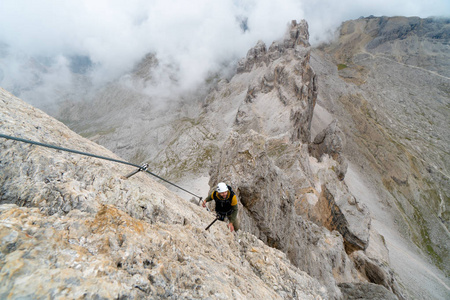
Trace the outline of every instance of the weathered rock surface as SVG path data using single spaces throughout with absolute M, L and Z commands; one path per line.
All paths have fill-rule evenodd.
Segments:
M 304 21 L 298 24 L 294 21 L 291 25 L 289 33 L 282 41 L 273 44 L 268 51 L 261 51 L 266 48 L 260 41 L 239 64 L 247 66 L 242 72 L 254 70 L 251 83 L 248 88 L 245 100 L 239 107 L 236 117 L 236 126 L 245 130 L 252 129 L 263 134 L 274 135 L 290 132 L 292 141 L 299 140 L 306 144 L 310 139 L 310 130 L 312 115 L 317 95 L 316 76 L 309 64 L 310 50 L 307 40 L 307 25 Z
M 358 269 L 369 282 L 377 284 L 383 286 L 387 289 L 399 296 L 402 300 L 404 296 L 394 277 L 393 271 L 387 266 L 385 262 L 374 259 L 367 256 L 361 251 L 357 251 L 352 254 L 352 258 L 355 264 Z
M 357 200 L 369 206 L 373 219 L 372 225 L 385 236 L 388 245 L 392 245 L 390 251 L 391 263 L 410 291 L 410 297 L 448 299 L 448 281 L 450 238 L 448 227 L 449 187 L 449 165 L 448 146 L 450 142 L 447 130 L 449 126 L 448 110 L 450 82 L 448 76 L 449 50 L 449 19 L 435 19 L 370 17 L 346 22 L 341 25 L 339 37 L 331 43 L 312 50 L 311 63 L 318 77 L 319 92 L 314 122 L 315 132 L 321 132 L 334 118 L 339 121 L 340 128 L 346 137 L 346 144 L 342 153 L 352 167 L 353 192 L 360 190 Z M 443 271 L 428 271 L 428 258 L 417 264 L 422 273 L 433 273 L 439 280 L 431 279 L 426 281 L 407 271 L 410 261 L 398 259 L 410 251 L 429 257 Z M 370 189 L 370 194 L 357 186 L 361 184 L 355 176 L 363 176 Z M 399 247 L 397 233 L 415 244 Z M 317 119 L 324 123 L 318 126 Z
M 190 299 L 219 298 L 224 299 L 247 298 L 287 298 L 314 299 L 326 296 L 314 280 L 291 265 L 281 252 L 271 249 L 250 235 L 241 232 L 235 239 L 231 234 L 220 236 L 226 240 L 220 240 L 198 227 L 158 223 L 152 225 L 134 218 L 112 206 L 106 204 L 95 215 L 75 210 L 64 216 L 45 216 L 36 208 L 25 208 L 10 204 L 0 206 L 3 265 L 1 270 L 3 275 L 1 293 L 3 299 L 8 295 L 13 298 L 50 296 L 55 299 L 89 297 L 118 298 L 122 297 L 135 298 L 149 297 L 155 298 Z
M 337 41 L 314 49 L 309 46 L 306 22 L 292 23 L 286 37 L 267 46 L 259 42 L 238 65 L 237 74 L 226 79 L 212 79 L 211 90 L 182 95 L 180 100 L 171 95 L 148 95 L 140 91 L 152 80 L 151 69 L 156 59 L 149 55 L 131 76 L 104 89 L 92 103 L 74 104 L 59 117 L 82 134 L 136 163 L 148 162 L 164 176 L 180 181 L 206 175 L 211 166 L 211 186 L 219 180 L 229 180 L 240 196 L 242 226 L 272 246 L 282 249 L 290 261 L 321 281 L 331 297 L 360 297 L 362 293 L 388 299 L 393 291 L 398 298 L 448 299 L 448 289 L 449 209 L 448 109 L 449 97 L 449 22 L 445 19 L 435 19 L 370 17 L 343 23 Z M 45 215 L 66 216 L 75 210 L 96 214 L 106 205 L 111 205 L 151 225 L 161 222 L 180 226 L 197 214 L 197 208 L 181 210 L 165 197 L 183 202 L 165 190 L 132 192 L 130 183 L 115 176 L 117 170 L 122 175 L 129 172 L 108 163 L 81 159 L 88 165 L 94 164 L 102 167 L 102 176 L 93 173 L 75 157 L 65 157 L 73 163 L 67 165 L 58 155 L 46 156 L 2 151 L 9 160 L 14 160 L 19 164 L 1 165 L 8 182 L 4 186 L 10 202 L 40 208 Z M 35 133 L 38 140 L 48 139 L 38 123 L 26 131 Z M 83 140 L 73 136 L 72 141 L 94 152 Z M 442 271 L 434 270 L 423 256 L 429 256 Z M 157 106 L 153 98 L 164 99 L 167 106 Z M 15 180 L 18 169 L 25 184 Z M 202 226 L 207 224 L 193 222 L 183 226 Z M 106 196 L 97 193 L 97 189 L 104 189 Z M 401 239 L 416 244 L 405 246 Z M 134 180 L 147 180 L 140 174 Z M 54 170 L 48 175 L 44 172 L 47 168 Z M 397 274 L 404 280 L 397 284 Z M 34 148 L 24 145 L 22 151 Z M 10 119 L 1 126 L 9 126 Z M 145 185 L 154 185 L 150 179 Z M 32 177 L 40 178 L 35 184 Z
M 351 300 L 357 299 L 360 300 L 378 299 L 383 300 L 394 300 L 398 298 L 388 290 L 382 286 L 371 283 L 358 283 L 354 284 L 350 283 L 345 283 L 339 285 L 344 296 L 344 299 Z
M 300 197 L 302 188 L 307 189 L 308 185 L 308 176 L 301 177 L 302 172 L 301 167 L 307 166 L 302 160 L 308 160 L 307 147 L 298 143 L 293 145 L 285 143 L 288 138 L 282 140 L 270 139 L 250 130 L 250 134 L 240 134 L 234 133 L 224 144 L 220 161 L 211 174 L 211 183 L 216 182 L 220 178 L 237 187 L 235 191 L 242 205 L 240 209 L 240 221 L 242 230 L 251 232 L 260 238 L 269 245 L 285 252 L 292 262 L 307 273 L 317 278 L 329 289 L 333 296 L 339 297 L 341 292 L 335 287 L 336 282 L 348 282 L 357 281 L 357 273 L 344 248 L 344 242 L 342 236 L 337 232 L 332 232 L 304 218 L 296 212 L 296 197 Z M 291 152 L 296 159 L 290 160 L 281 154 Z M 289 165 L 277 164 L 276 159 L 285 159 Z M 299 176 L 290 176 L 296 172 Z M 320 214 L 328 214 L 325 210 Z
M 309 146 L 310 154 L 316 158 L 320 161 L 323 155 L 327 154 L 331 157 L 338 162 L 338 166 L 336 170 L 336 174 L 341 181 L 345 178 L 345 174 L 347 170 L 348 165 L 346 160 L 342 154 L 345 144 L 346 139 L 344 133 L 340 130 L 337 119 L 335 120 L 326 127 L 323 131 L 316 135 L 313 141 Z
M 327 291 L 316 280 L 292 265 L 281 251 L 271 248 L 248 233 L 231 234 L 222 222 L 208 231 L 203 230 L 214 216 L 180 198 L 144 174 L 138 174 L 127 180 L 120 179 L 126 170 L 124 166 L 91 158 L 3 139 L 1 143 L 0 160 L 2 172 L 0 176 L 1 195 L 0 216 L 0 298 L 31 298 L 50 297 L 54 299 L 80 298 L 175 299 L 327 299 Z M 116 158 L 111 152 L 71 132 L 66 126 L 0 89 L 0 129 L 2 133 Z
M 334 184 L 322 185 L 322 192 L 317 203 L 314 207 L 315 213 L 311 218 L 330 230 L 336 230 L 341 233 L 345 241 L 344 245 L 347 253 L 351 253 L 356 250 L 365 250 L 369 242 L 369 232 L 371 220 L 367 209 L 364 204 L 358 202 L 349 192 L 345 187 L 338 187 Z
M 326 138 L 326 143 L 311 150 L 335 159 L 316 163 L 312 162 L 309 156 L 307 143 L 310 139 L 311 114 L 314 108 L 316 94 L 315 75 L 309 64 L 309 49 L 293 40 L 301 35 L 291 34 L 283 42 L 279 42 L 267 52 L 260 42 L 241 63 L 241 73 L 250 72 L 253 76 L 245 98 L 238 110 L 232 132 L 222 146 L 220 157 L 210 171 L 210 185 L 223 180 L 237 187 L 236 192 L 241 202 L 241 228 L 255 234 L 268 244 L 284 251 L 293 263 L 317 278 L 330 290 L 335 297 L 340 297 L 340 291 L 335 288 L 335 282 L 358 282 L 357 270 L 347 255 L 354 251 L 366 249 L 369 242 L 370 216 L 366 207 L 351 195 L 339 175 L 345 173 L 341 167 L 346 164 L 340 155 L 345 139 L 334 122 L 318 141 L 317 146 Z M 318 225 L 338 234 L 333 239 L 324 232 L 318 236 L 307 229 Z M 324 241 L 319 236 L 324 236 L 334 247 L 316 248 L 318 241 Z M 303 31 L 293 22 L 290 33 Z M 313 258 L 319 254 L 324 265 Z M 271 55 L 275 51 L 284 55 Z M 318 264 L 321 271 L 317 272 Z M 342 172 L 335 172 L 336 168 Z
M 286 144 L 287 138 L 269 138 L 252 131 L 248 134 L 234 134 L 225 142 L 220 160 L 211 173 L 211 183 L 217 182 L 219 178 L 225 180 L 233 185 L 242 205 L 240 209 L 241 228 L 255 234 L 268 244 L 284 251 L 294 264 L 318 279 L 332 291 L 338 295 L 333 282 L 357 282 L 359 276 L 355 270 L 364 271 L 356 268 L 348 255 L 354 251 L 368 249 L 370 224 L 371 220 L 366 206 L 355 199 L 348 191 L 344 183 L 338 180 L 333 170 L 336 162 L 328 158 L 321 163 L 309 163 L 307 146 L 300 144 Z M 400 295 L 401 293 L 393 276 L 393 281 L 386 284 L 387 288 L 394 290 Z M 386 246 L 375 239 L 371 243 L 380 247 L 376 252 L 382 252 Z M 384 276 L 389 276 L 388 259 L 385 259 L 386 269 L 379 270 Z M 369 282 L 374 279 L 366 277 Z M 329 229 L 330 234 L 324 228 Z

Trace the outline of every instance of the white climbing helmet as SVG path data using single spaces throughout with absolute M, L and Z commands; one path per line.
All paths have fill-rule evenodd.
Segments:
M 222 193 L 228 191 L 228 187 L 227 186 L 224 182 L 220 182 L 217 186 L 216 192 L 217 191 L 218 193 Z

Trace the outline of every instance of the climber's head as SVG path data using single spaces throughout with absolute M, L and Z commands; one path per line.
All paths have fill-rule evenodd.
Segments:
M 225 199 L 227 197 L 228 193 L 228 189 L 227 185 L 223 182 L 220 182 L 217 186 L 216 190 L 223 199 Z

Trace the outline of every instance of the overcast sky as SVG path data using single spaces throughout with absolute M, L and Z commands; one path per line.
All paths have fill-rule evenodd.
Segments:
M 147 53 L 154 52 L 162 62 L 170 63 L 178 69 L 179 84 L 182 88 L 196 85 L 211 71 L 215 71 L 222 62 L 245 56 L 248 49 L 255 45 L 258 40 L 263 40 L 268 46 L 274 40 L 282 37 L 290 20 L 306 19 L 309 24 L 311 44 L 315 44 L 328 38 L 343 21 L 369 15 L 382 16 L 450 16 L 450 0 L 444 0 L 294 0 L 147 0 L 67 0 L 63 1 L 49 0 L 0 0 L 0 86 L 12 91 L 20 91 L 24 100 L 34 94 L 36 98 L 55 97 L 48 91 L 57 89 L 61 90 L 73 88 L 73 79 L 70 70 L 74 71 L 74 63 L 91 63 L 90 78 L 95 85 L 117 78 L 126 72 Z M 242 25 L 242 20 L 246 20 L 246 31 Z M 80 74 L 87 70 L 77 69 Z M 32 56 L 38 61 L 29 61 Z

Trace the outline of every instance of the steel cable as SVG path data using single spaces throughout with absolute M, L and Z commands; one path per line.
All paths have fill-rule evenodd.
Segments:
M 103 156 L 93 154 L 76 150 L 61 147 L 57 146 L 25 139 L 6 135 L 0 133 L 0 137 L 3 138 L 17 141 L 30 144 L 49 148 L 77 154 L 96 158 L 106 160 L 131 166 L 138 168 L 142 171 L 144 171 L 157 178 L 171 185 L 176 187 L 181 190 L 201 199 L 202 197 L 199 196 L 163 178 L 149 171 L 141 166 L 132 163 Z

